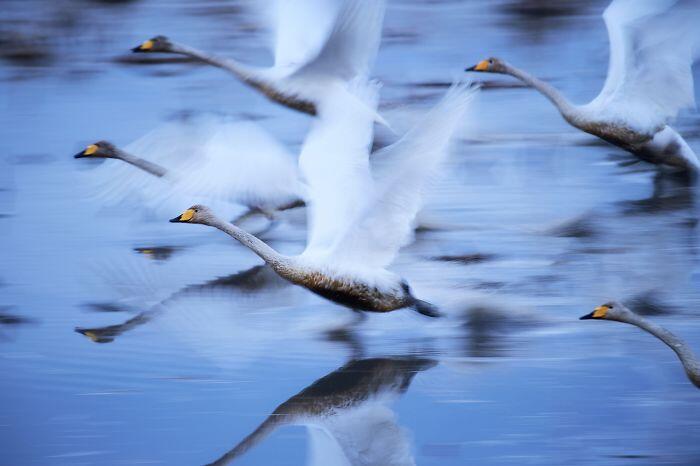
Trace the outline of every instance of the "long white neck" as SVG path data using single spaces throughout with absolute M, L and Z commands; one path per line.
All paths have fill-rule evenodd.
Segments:
M 116 154 L 118 158 L 143 170 L 157 177 L 164 177 L 167 173 L 167 169 L 159 165 L 128 153 L 120 149 L 116 149 Z
M 504 73 L 512 76 L 518 79 L 537 90 L 550 100 L 557 108 L 565 119 L 571 123 L 576 119 L 578 112 L 576 107 L 572 104 L 555 88 L 549 84 L 533 76 L 526 72 L 508 64 L 504 64 Z
M 172 53 L 176 53 L 188 56 L 203 62 L 223 69 L 229 72 L 246 83 L 254 87 L 259 88 L 265 85 L 262 79 L 259 75 L 259 70 L 254 67 L 245 65 L 235 60 L 215 56 L 191 47 L 179 44 L 172 44 L 171 49 Z
M 651 322 L 636 314 L 632 314 L 625 322 L 632 324 L 644 330 L 653 335 L 662 341 L 676 353 L 684 368 L 688 377 L 694 385 L 700 388 L 700 362 L 692 351 L 685 342 L 666 329 Z
M 208 224 L 226 233 L 250 249 L 260 257 L 274 269 L 278 273 L 283 272 L 291 267 L 290 258 L 279 253 L 259 239 L 253 235 L 230 223 L 216 218 Z

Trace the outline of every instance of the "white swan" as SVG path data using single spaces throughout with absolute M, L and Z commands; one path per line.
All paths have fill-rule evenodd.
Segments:
M 286 425 L 303 425 L 308 427 L 310 444 L 309 465 L 338 466 L 342 465 L 407 466 L 415 465 L 408 436 L 397 423 L 396 416 L 388 404 L 406 391 L 417 373 L 431 368 L 437 363 L 433 360 L 413 357 L 397 358 L 377 358 L 354 360 L 316 381 L 278 406 L 256 429 L 233 448 L 208 466 L 220 466 L 230 463 L 259 443 L 279 427 Z
M 675 352 L 683 366 L 687 376 L 696 387 L 700 388 L 700 361 L 685 342 L 666 329 L 655 324 L 635 313 L 620 303 L 616 302 L 609 302 L 598 307 L 592 312 L 581 317 L 580 320 L 596 319 L 617 321 L 634 325 L 651 334 L 660 340 L 668 346 Z
M 668 165 L 696 174 L 700 169 L 698 157 L 679 134 L 667 124 L 682 108 L 694 106 L 692 66 L 698 43 L 698 25 L 700 21 L 700 8 L 690 2 L 670 0 L 614 0 L 603 14 L 610 40 L 610 60 L 607 78 L 600 94 L 587 105 L 574 105 L 552 86 L 497 58 L 489 58 L 465 70 L 471 71 L 508 74 L 533 87 L 546 96 L 558 109 L 566 121 L 573 126 L 622 148 L 648 162 Z
M 397 142 L 375 153 L 370 169 L 369 150 L 373 135 L 373 110 L 376 106 L 378 94 L 376 86 L 367 83 L 356 85 L 354 97 L 340 91 L 324 101 L 303 146 L 300 158 L 302 174 L 309 187 L 309 223 L 307 247 L 301 255 L 291 257 L 280 254 L 252 235 L 217 217 L 206 207 L 194 206 L 170 221 L 205 224 L 220 229 L 250 248 L 283 277 L 322 296 L 357 310 L 385 312 L 409 306 L 424 315 L 438 316 L 433 307 L 413 296 L 406 281 L 385 268 L 392 262 L 400 247 L 410 240 L 414 218 L 420 207 L 422 187 L 447 153 L 448 143 L 476 90 L 465 85 L 453 87 L 436 107 L 415 127 Z
M 345 88 L 347 83 L 359 76 L 367 76 L 376 56 L 380 40 L 386 0 L 278 0 L 274 2 L 262 2 L 275 21 L 274 66 L 267 68 L 246 65 L 232 59 L 218 57 L 172 41 L 164 36 L 156 36 L 131 50 L 140 53 L 161 52 L 182 54 L 226 70 L 273 101 L 293 109 L 313 115 L 317 114 L 317 106 L 329 87 Z M 376 121 L 387 124 L 382 118 L 375 114 Z
M 154 208 L 163 203 L 182 202 L 182 198 L 195 196 L 208 202 L 235 203 L 247 206 L 249 211 L 240 216 L 239 220 L 254 213 L 262 213 L 270 219 L 275 211 L 304 205 L 305 187 L 300 180 L 296 160 L 283 146 L 257 124 L 251 122 L 231 121 L 213 116 L 204 116 L 169 122 L 157 128 L 130 144 L 123 150 L 106 141 L 96 142 L 74 156 L 78 158 L 105 158 L 118 159 L 140 168 L 142 172 L 109 164 L 96 170 L 90 176 L 99 184 L 102 195 L 110 202 L 119 201 L 138 193 L 141 201 Z

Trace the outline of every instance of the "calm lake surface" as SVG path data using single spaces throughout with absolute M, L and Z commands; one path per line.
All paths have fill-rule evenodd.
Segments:
M 420 230 L 414 243 L 403 250 L 392 268 L 407 278 L 417 295 L 440 306 L 448 317 L 432 321 L 408 310 L 373 316 L 350 328 L 352 313 L 277 278 L 248 250 L 214 229 L 166 222 L 189 205 L 165 212 L 153 212 L 138 203 L 105 204 L 90 177 L 97 165 L 71 156 L 101 138 L 124 145 L 179 113 L 220 112 L 257 121 L 296 152 L 305 137 L 310 118 L 272 104 L 221 71 L 192 63 L 130 55 L 129 48 L 158 33 L 202 49 L 257 63 L 267 63 L 264 38 L 255 17 L 239 1 L 76 1 L 4 0 L 0 28 L 0 228 L 3 247 L 0 292 L 0 465 L 193 465 L 232 460 L 247 465 L 352 464 L 495 465 L 700 465 L 700 392 L 689 383 L 671 350 L 633 326 L 577 319 L 608 299 L 623 300 L 700 349 L 700 276 L 696 190 L 643 164 L 631 164 L 623 152 L 569 127 L 545 98 L 506 77 L 490 76 L 459 136 L 444 177 L 435 182 L 420 219 L 435 228 Z M 609 50 L 600 1 L 539 2 L 391 0 L 375 75 L 384 82 L 381 110 L 400 132 L 440 98 L 453 79 L 466 77 L 463 69 L 493 54 L 546 79 L 578 103 L 590 100 L 603 85 Z M 284 253 L 300 252 L 305 242 L 304 211 L 286 212 L 262 238 Z M 686 112 L 674 125 L 696 151 L 700 151 L 700 115 Z M 377 138 L 387 144 L 394 136 L 379 128 Z

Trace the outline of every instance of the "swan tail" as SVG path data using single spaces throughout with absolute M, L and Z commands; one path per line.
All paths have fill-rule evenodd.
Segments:
M 438 308 L 432 304 L 425 301 L 416 299 L 412 307 L 415 311 L 425 316 L 433 318 L 441 317 L 444 315 L 439 312 Z

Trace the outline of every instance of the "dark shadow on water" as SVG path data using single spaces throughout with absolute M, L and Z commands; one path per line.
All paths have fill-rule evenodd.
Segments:
M 432 260 L 448 262 L 454 262 L 464 264 L 466 265 L 477 264 L 494 260 L 497 256 L 495 254 L 481 253 L 469 253 L 467 254 L 447 255 L 433 256 Z
M 653 191 L 651 196 L 644 199 L 624 201 L 619 202 L 618 206 L 623 215 L 655 214 L 671 212 L 676 212 L 686 210 L 692 213 L 693 218 L 697 218 L 697 213 L 693 211 L 696 203 L 695 200 L 697 187 L 695 181 L 684 174 L 680 173 L 669 173 L 660 171 L 654 175 L 653 186 Z
M 514 332 L 523 331 L 538 323 L 525 316 L 515 315 L 507 311 L 481 305 L 483 306 L 472 306 L 465 311 L 463 327 L 467 332 L 464 338 L 464 354 L 468 357 L 484 358 L 491 357 L 504 357 L 513 346 L 510 338 Z
M 174 254 L 182 249 L 181 247 L 171 246 L 154 246 L 152 247 L 137 247 L 133 248 L 134 251 L 145 256 L 150 259 L 157 261 L 166 261 L 171 258 Z
M 209 465 L 222 465 L 230 463 L 261 442 L 279 427 L 286 425 L 301 425 L 324 426 L 325 435 L 332 435 L 340 448 L 334 452 L 348 464 L 356 464 L 348 460 L 356 457 L 360 451 L 367 464 L 382 464 L 382 455 L 392 455 L 404 450 L 410 452 L 410 441 L 399 429 L 391 412 L 374 416 L 380 410 L 364 412 L 360 409 L 372 402 L 385 404 L 387 396 L 397 398 L 407 391 L 415 375 L 434 366 L 438 363 L 430 358 L 412 357 L 388 357 L 353 360 L 313 383 L 281 404 L 250 434 L 230 450 Z M 325 457 L 326 464 L 336 464 L 336 458 Z M 379 437 L 385 442 L 376 442 Z M 357 444 L 363 441 L 368 444 Z
M 36 324 L 37 322 L 33 319 L 28 318 L 11 312 L 12 306 L 0 306 L 0 341 L 11 340 L 10 329 L 18 326 Z

